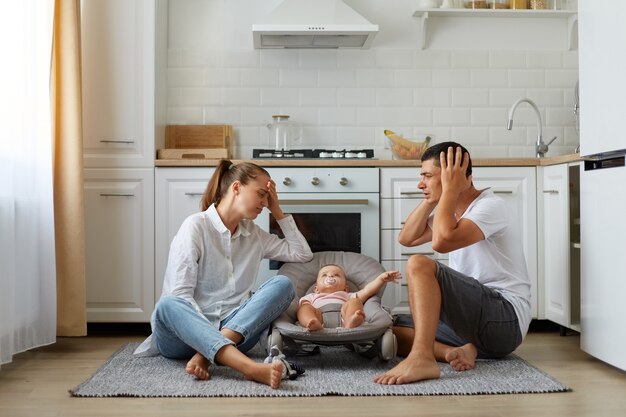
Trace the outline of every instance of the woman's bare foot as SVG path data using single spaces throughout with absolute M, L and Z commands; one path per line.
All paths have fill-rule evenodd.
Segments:
M 393 368 L 385 373 L 374 378 L 374 382 L 388 385 L 403 384 L 430 379 L 438 379 L 440 376 L 440 369 L 434 358 L 430 359 L 424 358 L 409 354 L 406 358 Z
M 271 363 L 256 363 L 252 366 L 248 368 L 244 374 L 246 379 L 255 381 L 269 386 L 274 389 L 278 388 L 282 380 L 283 370 L 283 363 L 278 360 Z
M 319 320 L 316 318 L 312 318 L 307 324 L 305 327 L 307 331 L 314 331 L 321 330 L 323 327 L 323 323 Z
M 469 343 L 462 346 L 453 349 L 446 353 L 445 358 L 446 360 L 451 366 L 455 371 L 464 371 L 469 370 L 474 368 L 477 355 L 476 347 L 473 344 Z
M 349 317 L 348 317 L 344 320 L 343 327 L 346 328 L 355 328 L 359 326 L 364 322 L 365 318 L 365 313 L 361 310 L 357 310 Z
M 208 380 L 210 377 L 208 370 L 210 364 L 209 360 L 205 358 L 202 354 L 196 353 L 188 362 L 185 369 L 188 374 L 193 375 L 200 380 Z

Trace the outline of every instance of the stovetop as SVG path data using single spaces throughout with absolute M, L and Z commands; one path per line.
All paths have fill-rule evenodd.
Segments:
M 253 149 L 253 158 L 256 159 L 374 159 L 374 153 L 373 149 L 355 150 L 304 149 L 284 150 L 279 150 Z

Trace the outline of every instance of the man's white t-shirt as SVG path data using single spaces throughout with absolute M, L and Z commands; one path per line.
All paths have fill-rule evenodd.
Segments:
M 492 190 L 486 189 L 473 201 L 462 216 L 476 224 L 484 235 L 485 239 L 466 247 L 450 252 L 449 257 L 449 266 L 454 269 L 466 275 L 474 278 L 484 285 L 497 291 L 512 304 L 517 315 L 522 336 L 526 335 L 531 320 L 530 303 L 530 280 L 521 242 L 521 237 L 519 229 L 519 221 L 510 217 L 504 200 L 494 194 Z

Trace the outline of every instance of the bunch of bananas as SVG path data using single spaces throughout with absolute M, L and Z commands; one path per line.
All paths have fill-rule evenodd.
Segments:
M 384 130 L 384 133 L 391 142 L 391 149 L 394 155 L 401 159 L 411 160 L 420 159 L 425 150 L 427 149 L 431 139 L 428 135 L 423 142 L 419 143 L 411 141 L 389 130 Z

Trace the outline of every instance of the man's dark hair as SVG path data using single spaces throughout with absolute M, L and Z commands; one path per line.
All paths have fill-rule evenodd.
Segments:
M 457 148 L 461 148 L 463 156 L 466 152 L 469 159 L 469 164 L 466 171 L 466 177 L 472 176 L 472 163 L 471 158 L 467 149 L 460 144 L 452 141 L 447 141 L 449 142 L 444 142 L 433 145 L 426 149 L 424 153 L 421 158 L 422 162 L 429 160 L 433 160 L 436 166 L 440 167 L 440 152 L 447 152 L 448 148 L 453 147 L 455 159 L 456 157 L 456 152 Z

